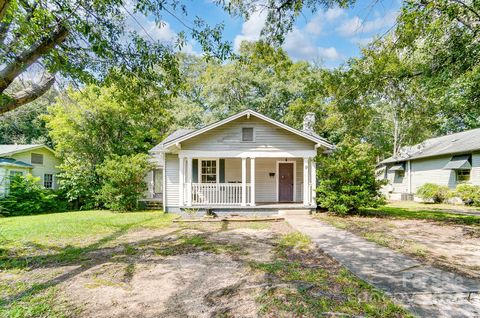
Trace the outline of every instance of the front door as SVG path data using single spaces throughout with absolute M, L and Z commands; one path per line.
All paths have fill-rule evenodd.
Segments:
M 279 163 L 279 179 L 278 188 L 279 198 L 279 202 L 292 202 L 294 193 L 294 172 L 293 170 L 294 166 L 293 162 L 285 162 L 283 163 Z

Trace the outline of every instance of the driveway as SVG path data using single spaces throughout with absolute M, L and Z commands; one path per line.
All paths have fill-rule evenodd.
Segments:
M 365 240 L 349 232 L 335 228 L 308 216 L 292 215 L 287 217 L 288 223 L 297 230 L 307 234 L 318 246 L 322 250 L 350 269 L 357 276 L 378 288 L 384 291 L 407 308 L 414 314 L 421 317 L 480 317 L 480 281 L 467 278 L 460 275 L 425 265 L 407 256 Z

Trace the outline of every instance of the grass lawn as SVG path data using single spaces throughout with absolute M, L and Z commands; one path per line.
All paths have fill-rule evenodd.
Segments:
M 477 208 L 462 206 L 443 204 L 438 204 L 420 203 L 408 201 L 399 201 L 373 209 L 363 209 L 360 214 L 362 216 L 386 218 L 409 219 L 414 219 L 434 221 L 449 223 L 480 226 L 480 212 Z M 478 212 L 478 215 L 470 215 Z M 470 213 L 468 215 L 460 213 Z
M 219 224 L 176 224 L 171 221 L 175 215 L 158 212 L 114 213 L 106 211 L 86 211 L 0 219 L 0 317 L 89 317 L 93 315 L 104 317 L 116 316 L 171 317 L 211 315 L 217 317 L 264 316 L 268 317 L 287 316 L 317 317 L 321 312 L 374 317 L 409 317 L 408 313 L 383 294 L 352 275 L 348 270 L 326 255 L 313 248 L 307 236 L 294 232 L 285 222 L 233 223 L 226 226 Z

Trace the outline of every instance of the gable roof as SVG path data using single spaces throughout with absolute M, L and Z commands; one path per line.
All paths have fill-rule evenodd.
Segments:
M 194 129 L 180 129 L 175 131 L 169 135 L 161 142 L 150 150 L 150 152 L 156 152 L 163 151 L 165 143 L 169 142 L 190 133 L 194 131 Z
M 247 115 L 251 115 L 284 129 L 300 136 L 311 141 L 321 145 L 328 149 L 332 149 L 335 147 L 325 139 L 313 133 L 307 133 L 307 132 L 298 130 L 289 126 L 252 110 L 248 109 L 227 118 L 206 126 L 197 130 L 192 130 L 188 132 L 186 130 L 178 131 L 173 134 L 169 136 L 161 143 L 152 149 L 152 151 L 159 146 L 162 145 L 163 148 L 167 148 L 177 143 L 179 143 L 199 135 L 210 130 Z M 175 134 L 175 136 L 171 136 Z
M 428 139 L 423 142 L 413 146 L 403 147 L 400 151 L 399 155 L 388 158 L 382 161 L 380 164 L 405 161 L 408 160 L 424 158 L 442 155 L 455 154 L 460 154 L 480 150 L 480 128 L 447 135 Z
M 54 153 L 54 150 L 45 145 L 41 144 L 0 144 L 0 156 L 8 156 L 17 153 L 26 151 L 31 150 L 42 148 L 46 149 Z

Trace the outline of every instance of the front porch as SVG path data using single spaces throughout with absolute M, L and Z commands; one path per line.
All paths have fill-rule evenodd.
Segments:
M 315 197 L 316 177 L 315 162 L 313 156 L 305 157 L 259 157 L 255 156 L 239 158 L 235 157 L 214 157 L 210 155 L 205 157 L 195 156 L 179 156 L 179 209 L 191 208 L 223 210 L 228 209 L 233 209 L 241 211 L 256 210 L 270 210 L 312 208 L 316 207 Z

